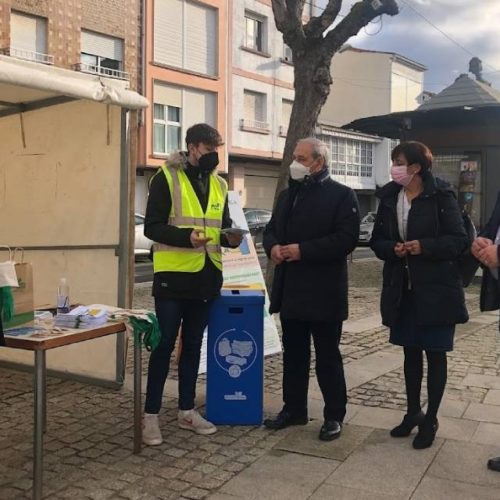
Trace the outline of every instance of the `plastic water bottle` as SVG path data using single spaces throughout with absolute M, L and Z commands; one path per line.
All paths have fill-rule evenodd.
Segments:
M 70 309 L 69 290 L 69 286 L 67 282 L 66 278 L 61 278 L 58 288 L 57 297 L 57 313 L 62 314 L 69 313 Z

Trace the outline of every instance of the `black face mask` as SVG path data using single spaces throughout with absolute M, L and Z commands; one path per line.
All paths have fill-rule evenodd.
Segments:
M 198 161 L 199 165 L 201 171 L 205 173 L 210 173 L 218 166 L 219 162 L 218 152 L 214 151 L 208 153 L 201 156 Z

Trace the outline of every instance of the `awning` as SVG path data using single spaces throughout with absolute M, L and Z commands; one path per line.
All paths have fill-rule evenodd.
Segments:
M 75 99 L 84 99 L 102 103 L 115 105 L 129 109 L 142 109 L 149 105 L 148 100 L 136 92 L 127 88 L 128 82 L 104 77 L 97 75 L 87 74 L 32 62 L 20 60 L 7 56 L 0 55 L 0 116 L 4 116 L 22 111 L 26 111 Z
M 488 105 L 475 107 L 467 106 L 428 110 L 418 110 L 403 112 L 397 112 L 385 115 L 373 116 L 355 120 L 343 126 L 342 129 L 351 130 L 396 139 L 405 138 L 409 131 L 436 128 L 449 128 L 453 129 L 465 126 L 483 126 L 492 120 L 497 121 L 500 117 L 500 105 Z

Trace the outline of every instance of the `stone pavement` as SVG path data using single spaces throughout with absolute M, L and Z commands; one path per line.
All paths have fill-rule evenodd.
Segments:
M 498 312 L 481 314 L 477 311 L 478 286 L 467 289 L 471 322 L 458 327 L 455 351 L 449 355 L 448 385 L 440 414 L 440 427 L 435 444 L 428 450 L 416 451 L 411 448 L 411 439 L 392 439 L 386 431 L 399 422 L 404 413 L 405 403 L 401 350 L 387 344 L 387 332 L 377 316 L 380 264 L 355 262 L 351 267 L 351 319 L 345 323 L 342 347 L 349 390 L 349 407 L 342 438 L 326 444 L 317 439 L 322 413 L 321 394 L 311 368 L 309 425 L 272 432 L 260 427 L 221 427 L 214 436 L 197 436 L 176 427 L 176 383 L 174 374 L 169 382 L 160 419 L 165 440 L 161 446 L 147 448 L 138 456 L 132 455 L 132 397 L 130 376 L 123 389 L 116 391 L 53 378 L 48 378 L 48 419 L 45 440 L 45 496 L 49 499 L 161 499 L 165 498 L 230 500 L 241 499 L 441 499 L 451 496 L 455 499 L 500 499 L 500 474 L 488 471 L 485 466 L 488 456 L 500 455 L 500 341 L 498 335 Z M 0 500 L 30 498 L 32 461 L 32 377 L 26 373 L 0 368 Z M 267 413 L 274 413 L 281 408 L 281 355 L 274 355 L 265 360 L 265 405 Z M 149 286 L 136 289 L 136 306 L 150 306 Z M 202 407 L 204 400 L 204 380 L 201 376 L 197 401 Z

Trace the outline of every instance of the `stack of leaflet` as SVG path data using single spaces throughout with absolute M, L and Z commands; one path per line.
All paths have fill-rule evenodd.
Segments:
M 92 329 L 104 325 L 108 320 L 108 313 L 105 309 L 95 308 L 90 309 L 85 306 L 79 306 L 67 313 L 58 313 L 54 319 L 54 326 L 64 328 L 69 328 Z
M 103 309 L 96 308 L 88 309 L 87 314 L 83 315 L 77 328 L 88 329 L 95 328 L 103 325 L 107 323 L 108 319 L 108 314 L 107 310 Z
M 82 317 L 88 313 L 88 308 L 84 306 L 78 306 L 72 310 L 68 313 L 59 313 L 55 316 L 54 321 L 54 326 L 58 327 L 67 328 L 78 328 Z

